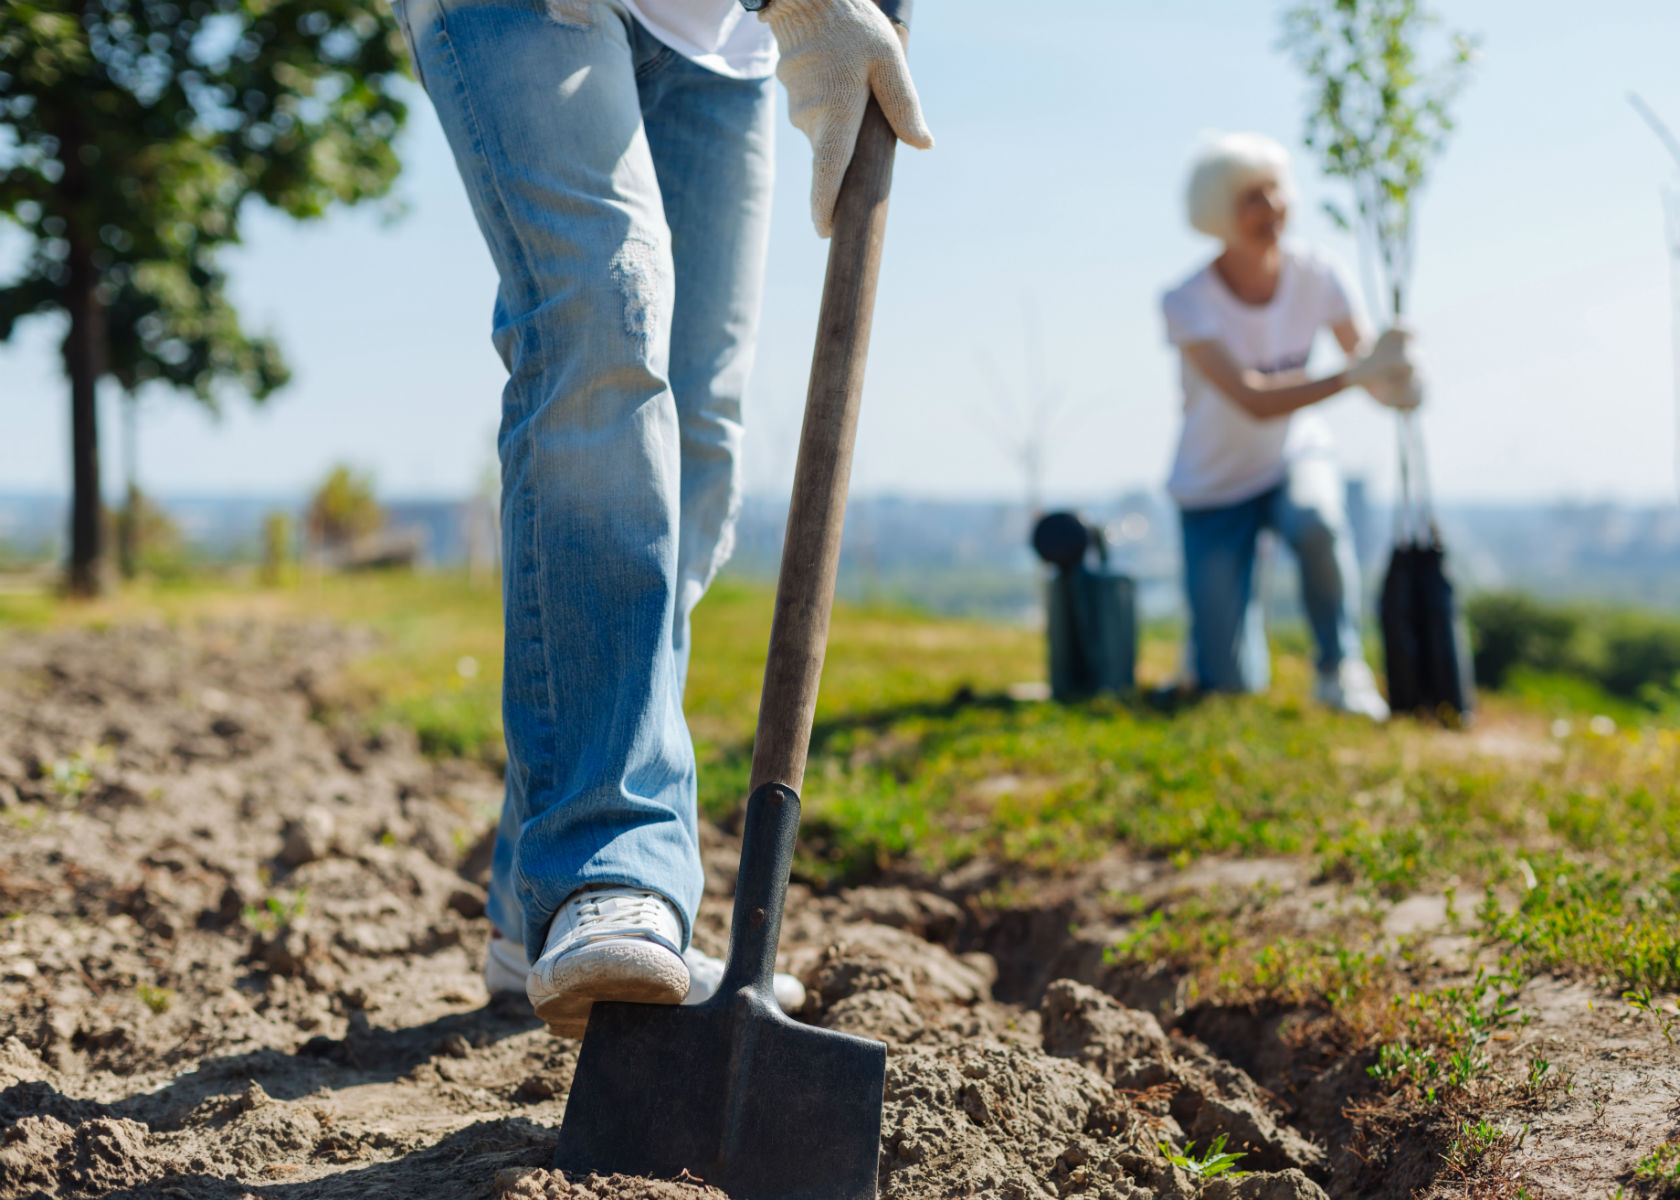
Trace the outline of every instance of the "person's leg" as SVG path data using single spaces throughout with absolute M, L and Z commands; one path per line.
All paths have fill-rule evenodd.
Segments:
M 532 962 L 540 956 L 550 917 L 584 886 L 618 884 L 656 891 L 675 905 L 684 945 L 702 888 L 695 822 L 695 765 L 681 709 L 680 676 L 672 643 L 677 587 L 680 435 L 667 372 L 674 295 L 670 238 L 641 116 L 634 23 L 616 0 L 404 0 L 398 9 L 500 278 L 493 339 L 509 370 L 500 435 L 506 636 L 503 716 L 509 753 L 507 806 L 494 871 L 490 917 L 505 934 L 518 933 Z
M 1317 648 L 1316 666 L 1321 677 L 1334 675 L 1344 661 L 1364 661 L 1360 637 L 1360 576 L 1352 538 L 1345 515 L 1345 496 L 1340 473 L 1329 456 L 1312 455 L 1293 462 L 1285 485 L 1273 493 L 1266 520 L 1291 547 L 1299 561 L 1302 601 Z
M 751 369 L 759 319 L 770 220 L 774 130 L 773 79 L 747 80 L 725 77 L 679 58 L 642 77 L 643 119 L 671 233 L 676 288 L 670 347 L 670 378 L 681 434 L 681 516 L 673 641 L 680 675 L 687 677 L 690 613 L 731 551 L 741 497 L 742 398 Z
M 1256 548 L 1266 500 L 1265 496 L 1224 507 L 1181 511 L 1185 583 L 1190 623 L 1190 642 L 1198 686 L 1206 691 L 1247 692 L 1263 690 L 1269 682 L 1269 661 L 1260 606 L 1254 588 Z

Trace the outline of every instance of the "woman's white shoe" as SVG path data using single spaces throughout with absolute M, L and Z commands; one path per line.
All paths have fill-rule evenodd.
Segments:
M 683 1003 L 692 1005 L 702 1003 L 715 994 L 722 980 L 726 964 L 723 960 L 713 957 L 692 946 L 684 954 L 684 960 L 690 970 L 691 981 L 689 993 Z M 779 972 L 773 976 L 773 992 L 778 1005 L 785 1013 L 794 1013 L 803 1008 L 806 997 L 805 988 L 795 976 Z
M 582 1037 L 595 1001 L 622 1001 L 653 1004 L 679 1004 L 689 991 L 689 970 L 677 949 L 681 936 L 681 923 L 673 906 L 659 894 L 639 889 L 607 886 L 582 889 L 568 899 L 550 923 L 543 953 L 532 967 L 525 988 L 537 1015 L 559 1036 Z
M 483 971 L 486 988 L 493 995 L 527 994 L 527 983 L 530 973 L 522 947 L 493 928 Z M 689 972 L 688 991 L 682 1003 L 691 1005 L 702 1003 L 714 994 L 722 980 L 725 962 L 692 946 L 681 956 Z M 806 990 L 794 975 L 779 972 L 774 975 L 773 987 L 776 1000 L 784 1012 L 798 1012 L 805 1004 Z
M 1379 690 L 1373 673 L 1367 664 L 1359 660 L 1343 660 L 1335 672 L 1318 676 L 1314 686 L 1314 697 L 1316 701 L 1338 711 L 1363 716 L 1380 723 L 1390 719 L 1390 710 Z

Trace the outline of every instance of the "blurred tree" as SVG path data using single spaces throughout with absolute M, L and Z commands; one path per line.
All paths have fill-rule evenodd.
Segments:
M 1439 20 L 1416 0 L 1304 0 L 1285 11 L 1283 43 L 1307 78 L 1311 89 L 1304 142 L 1319 154 L 1324 173 L 1349 180 L 1355 197 L 1352 214 L 1332 202 L 1324 207 L 1334 222 L 1356 234 L 1368 266 L 1374 258 L 1380 273 L 1373 302 L 1396 320 L 1403 314 L 1414 262 L 1416 201 L 1428 174 L 1455 127 L 1450 107 L 1468 80 L 1477 42 L 1466 34 L 1438 32 Z M 1426 50 L 1433 50 L 1433 62 L 1424 62 Z
M 290 570 L 294 555 L 295 534 L 291 515 L 281 510 L 268 513 L 263 522 L 263 557 L 260 577 L 265 586 L 275 587 L 284 583 Z
M 319 546 L 325 548 L 341 548 L 358 538 L 377 531 L 383 525 L 384 515 L 375 497 L 371 476 L 365 473 L 355 472 L 348 465 L 340 464 L 334 467 L 312 497 L 307 514 L 307 526 L 310 538 Z
M 187 548 L 178 525 L 165 511 L 135 485 L 130 484 L 123 506 L 109 513 L 107 522 L 115 527 L 116 539 L 123 558 L 121 565 L 125 577 L 132 578 L 144 570 L 159 574 L 177 574 L 186 560 Z
M 289 376 L 276 343 L 245 331 L 229 298 L 217 251 L 239 240 L 239 218 L 246 199 L 256 197 L 297 219 L 321 217 L 335 202 L 350 204 L 385 195 L 399 168 L 392 142 L 407 112 L 395 89 L 405 63 L 396 24 L 381 0 L 6 0 L 0 7 L 0 214 L 21 226 L 31 245 L 20 274 L 0 286 L 0 341 L 33 313 L 62 313 L 69 319 L 63 354 L 71 393 L 74 492 L 68 584 L 75 594 L 98 591 L 102 553 L 96 391 L 107 375 L 130 392 L 153 380 L 190 392 L 214 411 L 220 386 L 233 384 L 260 402 Z

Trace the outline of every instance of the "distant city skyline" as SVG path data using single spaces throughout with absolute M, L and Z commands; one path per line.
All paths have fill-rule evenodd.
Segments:
M 1512 586 L 1550 597 L 1589 598 L 1642 608 L 1680 605 L 1680 507 L 1552 504 L 1445 504 L 1439 510 L 1454 576 L 1467 592 Z M 937 611 L 1016 617 L 1035 610 L 1043 571 L 1027 545 L 1032 520 L 1022 502 L 875 496 L 855 496 L 849 512 L 841 564 L 841 592 L 852 598 L 892 598 Z M 1077 510 L 1106 531 L 1110 562 L 1138 580 L 1140 605 L 1151 616 L 1177 612 L 1181 602 L 1179 526 L 1166 493 L 1152 490 L 1085 498 Z M 262 551 L 266 516 L 288 511 L 301 531 L 306 495 L 218 496 L 165 494 L 156 500 L 180 530 L 192 554 L 210 562 L 255 561 Z M 384 498 L 390 545 L 414 546 L 421 566 L 456 570 L 495 556 L 484 497 L 441 500 L 393 495 Z M 63 547 L 68 501 L 56 495 L 0 492 L 0 565 L 41 568 Z M 781 550 L 787 498 L 756 496 L 745 503 L 730 573 L 763 580 L 774 578 Z M 1350 488 L 1349 513 L 1366 582 L 1372 586 L 1387 560 L 1392 513 L 1357 496 Z M 1294 597 L 1296 571 L 1286 553 L 1267 569 L 1269 595 Z M 1375 591 L 1368 585 L 1365 608 L 1375 604 Z
M 939 148 L 901 154 L 854 486 L 860 494 L 1019 498 L 1026 488 L 1006 445 L 1020 436 L 1023 392 L 1053 390 L 1066 398 L 1047 452 L 1048 498 L 1158 488 L 1177 432 L 1176 361 L 1162 344 L 1156 297 L 1212 252 L 1184 228 L 1177 206 L 1184 168 L 1198 135 L 1210 128 L 1258 128 L 1297 148 L 1304 86 L 1275 46 L 1281 5 L 1224 0 L 1166 9 L 1129 0 L 1069 0 L 1049 22 L 994 0 L 919 4 L 911 57 Z M 1461 125 L 1422 204 L 1416 315 L 1434 388 L 1425 422 L 1438 492 L 1456 501 L 1607 499 L 1652 504 L 1676 500 L 1672 314 L 1660 192 L 1674 183 L 1674 166 L 1625 100 L 1632 89 L 1680 125 L 1680 5 L 1641 0 L 1590 10 L 1553 0 L 1441 0 L 1447 24 L 1482 34 L 1483 58 L 1462 104 Z M 232 396 L 218 425 L 186 398 L 150 394 L 143 403 L 141 481 L 155 492 L 292 493 L 309 487 L 338 459 L 369 467 L 386 495 L 470 495 L 491 463 L 502 369 L 487 341 L 494 279 L 430 108 L 417 90 L 398 195 L 409 215 L 389 225 L 370 209 L 299 227 L 258 210 L 231 273 L 248 326 L 277 333 L 296 371 L 295 383 L 261 411 Z M 807 227 L 808 147 L 782 117 L 765 329 L 749 396 L 748 489 L 764 496 L 786 492 L 826 248 Z M 0 490 L 68 490 L 67 406 L 54 322 L 34 321 L 0 351 Z M 1346 466 L 1382 496 L 1391 492 L 1393 439 L 1389 416 L 1357 395 L 1327 406 Z M 1358 278 L 1352 245 L 1318 211 L 1337 186 L 1319 177 L 1302 151 L 1296 235 L 1324 246 Z M 123 484 L 115 391 L 102 401 L 104 481 L 113 495 Z M 0 230 L 0 279 L 18 252 L 17 234 Z M 1000 414 L 999 393 L 1019 402 L 1014 419 Z

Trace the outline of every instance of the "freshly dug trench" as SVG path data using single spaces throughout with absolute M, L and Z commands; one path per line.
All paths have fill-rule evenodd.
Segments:
M 545 1036 L 522 1002 L 490 1000 L 477 973 L 485 947 L 481 839 L 499 804 L 500 782 L 482 767 L 424 760 L 410 734 L 322 724 L 333 668 L 367 647 L 365 636 L 323 626 L 238 625 L 39 633 L 0 642 L 0 793 L 9 805 L 0 852 L 0 929 L 0 1199 L 120 1196 L 313 1199 L 433 1196 L 655 1200 L 718 1195 L 696 1182 L 563 1178 L 547 1170 L 577 1046 Z M 996 1000 L 997 962 L 989 953 L 954 953 L 968 917 L 949 897 L 898 887 L 861 888 L 822 896 L 795 886 L 784 932 L 784 964 L 808 983 L 806 1020 L 890 1043 L 880 1187 L 886 1200 L 940 1200 L 952 1196 L 1318 1200 L 1319 1150 L 1290 1130 L 1247 1075 L 1088 986 L 1057 981 L 1033 1007 Z M 1231 1185 L 1200 1182 L 1157 1149 L 1221 1134 L 1267 1172 Z M 709 887 L 696 938 L 714 953 L 724 947 L 735 845 L 709 825 L 702 837 Z

